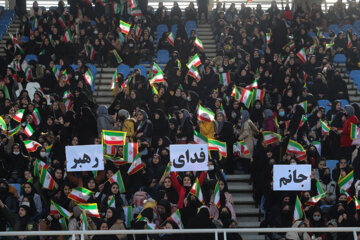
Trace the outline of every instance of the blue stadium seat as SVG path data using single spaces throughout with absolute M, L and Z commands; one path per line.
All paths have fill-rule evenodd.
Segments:
M 32 60 L 33 60 L 38 63 L 39 61 L 37 56 L 32 54 L 28 54 L 30 55 L 26 55 L 25 58 L 26 62 L 28 62 Z
M 338 63 L 346 63 L 346 56 L 343 54 L 336 54 L 334 57 L 334 63 L 340 64 Z
M 43 6 L 39 6 L 39 8 L 43 11 L 47 10 L 45 9 L 47 8 Z
M 138 69 L 140 70 L 140 74 L 146 78 L 147 76 L 147 71 L 146 66 L 142 65 L 135 65 L 133 69 L 136 70 L 134 69 Z
M 57 6 L 53 6 L 49 7 L 49 10 L 56 10 L 57 8 Z
M 337 34 L 341 31 L 338 25 L 334 24 L 330 25 L 329 25 L 328 29 L 330 32 L 330 30 L 334 32 L 336 34 Z
M 8 184 L 14 187 L 17 191 L 19 197 L 21 194 L 21 184 Z
M 78 66 L 79 65 L 70 65 L 73 69 L 76 73 L 76 70 Z
M 21 41 L 25 43 L 29 41 L 29 37 L 25 36 L 22 36 L 20 39 Z
M 197 25 L 195 21 L 186 21 L 185 26 L 185 28 L 189 27 L 190 28 L 197 28 Z
M 350 79 L 355 80 L 356 78 L 360 78 L 360 70 L 352 70 L 349 75 Z
M 344 99 L 340 99 L 336 100 L 341 102 L 342 109 L 343 108 L 345 107 L 343 106 L 349 105 L 349 104 L 348 100 Z
M 168 32 L 169 30 L 168 31 L 168 26 L 164 24 L 161 24 L 157 26 L 157 31 L 156 29 L 157 35 L 157 45 L 164 32 Z
M 318 103 L 319 107 L 324 107 L 325 109 L 325 115 L 331 108 L 331 102 L 329 100 L 323 99 L 325 100 L 318 100 Z
M 130 73 L 130 67 L 127 65 L 119 65 L 117 68 L 117 72 L 122 73 L 125 79 Z
M 324 32 L 323 34 L 326 39 L 330 38 L 329 37 L 329 33 L 328 32 Z
M 313 32 L 308 32 L 308 35 L 312 38 L 316 37 L 316 34 Z
M 174 35 L 176 38 L 177 30 L 177 24 L 173 24 L 171 28 L 171 31 Z
M 353 33 L 357 31 L 355 27 L 353 25 L 349 24 L 344 24 L 346 25 L 343 25 L 341 29 L 344 33 L 346 36 L 346 34 L 349 28 L 350 29 L 351 29 Z
M 330 170 L 330 175 L 332 179 L 332 171 L 336 166 L 336 165 L 338 162 L 338 160 L 326 160 L 326 164 L 327 168 L 331 169 Z M 337 180 L 338 179 L 334 180 L 337 181 Z
M 96 21 L 92 20 L 91 19 L 91 24 L 92 26 L 96 26 Z
M 358 30 L 356 31 L 360 32 L 360 20 L 355 20 L 357 21 L 354 21 L 353 26 Z
M 168 50 L 159 50 L 157 53 L 157 63 L 160 64 L 167 64 L 169 60 L 169 54 Z

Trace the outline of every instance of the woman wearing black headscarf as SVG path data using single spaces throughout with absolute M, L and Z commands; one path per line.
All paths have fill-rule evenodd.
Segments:
M 184 139 L 187 143 L 193 141 L 193 132 L 194 134 L 193 125 L 189 112 L 185 109 L 182 109 L 179 114 L 180 125 L 178 130 L 177 133 L 177 137 L 180 139 Z
M 204 205 L 202 206 L 201 206 L 198 212 L 197 216 L 196 216 L 189 220 L 188 224 L 187 224 L 186 228 L 195 229 L 212 229 L 217 227 L 215 225 L 210 218 L 209 209 Z M 214 235 L 213 233 L 209 233 L 207 234 L 204 233 L 200 234 L 192 234 L 185 237 L 190 240 L 212 240 L 214 239 Z
M 77 123 L 77 127 L 79 139 L 79 144 L 93 144 L 93 139 L 98 136 L 97 135 L 97 123 L 94 115 L 88 107 L 82 107 L 81 110 L 81 114 L 80 118 Z

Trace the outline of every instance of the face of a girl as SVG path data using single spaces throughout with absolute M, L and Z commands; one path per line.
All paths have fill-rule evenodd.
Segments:
M 54 175 L 56 179 L 62 179 L 63 175 L 62 171 L 59 169 L 56 170 Z
M 109 219 L 113 216 L 113 212 L 109 209 L 107 209 L 106 214 L 106 218 Z
M 223 191 L 225 186 L 225 185 L 223 181 L 219 181 L 219 187 L 220 191 Z
M 173 185 L 172 184 L 171 180 L 167 178 L 166 180 L 165 178 L 164 185 L 165 188 L 169 188 Z
M 19 215 L 20 217 L 24 217 L 26 214 L 26 210 L 25 209 L 21 207 L 20 209 L 19 207 Z
M 24 187 L 24 191 L 26 194 L 30 194 L 32 190 L 31 186 L 28 184 L 27 183 Z
M 191 180 L 189 176 L 185 176 L 183 180 L 183 185 L 186 186 L 191 186 Z
M 117 185 L 113 185 L 111 188 L 111 192 L 114 194 L 117 194 L 119 191 L 119 187 Z
M 91 189 L 95 189 L 96 185 L 94 180 L 93 179 L 89 181 L 88 183 L 88 187 L 91 191 Z
M 65 186 L 64 189 L 64 193 L 66 196 L 70 194 L 71 190 L 72 189 L 68 186 Z

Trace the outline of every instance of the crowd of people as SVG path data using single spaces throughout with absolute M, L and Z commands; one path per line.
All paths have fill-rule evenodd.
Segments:
M 347 58 L 346 66 L 348 70 L 360 69 L 359 53 L 360 43 L 354 31 L 335 33 L 327 30 L 330 24 L 351 24 L 360 19 L 360 5 L 354 1 L 346 5 L 340 1 L 324 13 L 319 5 L 300 4 L 279 9 L 275 1 L 264 11 L 259 3 L 255 10 L 242 4 L 240 9 L 220 3 L 208 14 L 208 0 L 197 0 L 197 10 L 192 2 L 183 13 L 177 3 L 169 10 L 160 2 L 156 11 L 144 0 L 68 0 L 66 5 L 62 0 L 55 9 L 43 10 L 35 0 L 28 14 L 19 16 L 21 23 L 18 33 L 8 40 L 5 48 L 6 56 L 1 59 L 0 82 L 0 222 L 0 231 L 73 230 L 88 229 L 113 230 L 159 228 L 169 229 L 190 228 L 235 228 L 237 223 L 232 196 L 227 187 L 226 175 L 241 172 L 251 174 L 254 200 L 257 206 L 262 206 L 264 217 L 260 227 L 354 227 L 360 224 L 358 198 L 360 182 L 360 156 L 351 131 L 359 124 L 360 110 L 358 104 L 341 105 L 344 100 L 349 100 L 347 85 L 333 62 L 334 54 L 343 53 Z M 126 131 L 126 142 L 137 143 L 143 168 L 135 173 L 127 174 L 131 164 L 125 162 L 124 146 L 104 146 L 105 170 L 94 172 L 66 172 L 65 146 L 102 144 L 102 130 Z M 147 74 L 135 69 L 128 76 L 116 71 L 112 88 L 114 100 L 109 107 L 98 106 L 94 101 L 90 84 L 86 77 L 89 64 L 110 68 L 124 63 L 132 67 L 142 62 L 156 61 L 155 56 L 158 49 L 167 49 L 171 58 L 162 71 L 156 64 Z M 209 151 L 209 170 L 202 172 L 168 172 L 170 144 L 194 144 L 199 136 L 226 144 L 226 153 Z M 312 164 L 311 190 L 300 192 L 273 191 L 273 164 Z M 217 48 L 216 57 L 208 58 L 195 29 L 188 34 L 185 21 L 207 22 L 211 25 Z M 267 239 L 352 239 L 352 233 L 289 233 L 266 234 Z M 89 216 L 84 220 L 81 204 L 70 195 L 79 190 L 93 192 L 86 198 L 85 204 L 96 204 L 99 216 Z M 164 235 L 138 235 L 135 239 L 214 239 L 214 234 Z M 177 25 L 174 41 L 169 40 L 170 32 L 166 32 L 156 40 L 155 32 L 158 24 Z M 302 156 L 288 150 L 289 141 L 299 143 L 304 150 Z M 205 202 L 199 201 L 197 195 L 189 194 L 194 183 L 199 183 Z M 302 204 L 303 216 L 293 220 L 296 198 Z M 352 176 L 351 186 L 345 190 L 339 187 L 338 180 Z M 112 240 L 133 238 L 125 234 L 92 237 Z M 30 237 L 18 236 L 18 239 L 64 239 L 60 236 Z M 326 99 L 331 101 L 331 109 L 327 111 L 317 101 Z M 326 165 L 326 159 L 339 160 L 332 172 Z M 159 72 L 164 81 L 152 83 L 147 81 Z M 268 133 L 280 137 L 270 144 L 264 136 Z M 128 34 L 119 25 L 120 20 L 131 25 Z M 25 56 L 31 54 L 38 55 L 38 60 L 25 61 Z M 119 171 L 124 183 L 111 180 Z M 201 65 L 190 65 L 195 55 L 201 60 Z M 207 119 L 197 115 L 200 108 L 207 113 Z M 43 185 L 46 174 L 54 185 Z M 242 239 L 239 234 L 229 234 L 229 239 Z M 215 185 L 219 188 L 219 195 L 214 196 Z M 17 184 L 22 184 L 19 192 L 13 187 Z M 71 64 L 77 64 L 77 69 L 72 69 Z

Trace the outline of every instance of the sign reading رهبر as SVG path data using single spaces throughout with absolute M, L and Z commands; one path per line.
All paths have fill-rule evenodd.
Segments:
M 102 145 L 83 145 L 79 146 L 66 146 L 65 151 L 66 151 L 67 169 L 68 172 L 83 171 L 91 171 L 104 170 L 103 153 L 103 149 Z

